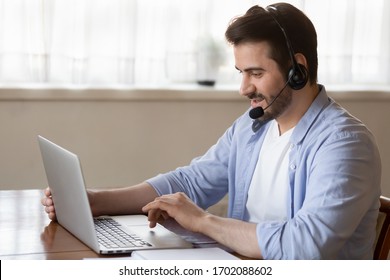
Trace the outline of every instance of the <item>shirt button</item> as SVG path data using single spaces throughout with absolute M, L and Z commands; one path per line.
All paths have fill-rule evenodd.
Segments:
M 296 165 L 295 164 L 291 164 L 290 167 L 290 169 L 295 170 L 296 169 Z

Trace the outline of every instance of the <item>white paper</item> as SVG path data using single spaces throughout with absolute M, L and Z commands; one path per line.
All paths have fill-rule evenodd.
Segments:
M 240 259 L 222 249 L 217 247 L 210 248 L 203 248 L 181 249 L 168 249 L 146 250 L 142 250 L 133 252 L 131 258 L 135 260 L 197 260 L 238 260 Z

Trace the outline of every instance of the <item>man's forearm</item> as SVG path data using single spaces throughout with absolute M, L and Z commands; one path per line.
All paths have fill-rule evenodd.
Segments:
M 89 198 L 93 215 L 95 216 L 106 215 L 114 215 L 137 214 L 144 213 L 140 210 L 144 205 L 155 199 L 158 195 L 152 186 L 147 183 L 142 183 L 140 184 L 123 188 L 108 189 L 100 190 L 89 190 Z
M 256 231 L 256 224 L 251 223 L 229 218 L 224 218 L 209 214 L 205 217 L 201 223 L 200 231 L 204 234 L 212 238 L 221 244 L 226 246 L 230 248 L 239 254 L 254 258 L 262 258 L 262 256 L 258 245 Z

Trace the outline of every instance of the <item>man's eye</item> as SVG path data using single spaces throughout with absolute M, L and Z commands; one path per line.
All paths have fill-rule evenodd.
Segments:
M 251 75 L 255 77 L 261 77 L 262 75 L 262 73 L 260 72 L 252 72 Z

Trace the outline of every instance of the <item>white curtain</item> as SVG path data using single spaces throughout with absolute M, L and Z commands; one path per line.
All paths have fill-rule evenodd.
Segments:
M 335 84 L 342 84 L 359 86 L 370 85 L 390 85 L 390 1 L 386 0 L 340 0 L 312 1 L 306 0 L 303 9 L 311 18 L 316 28 L 318 36 L 319 54 L 319 79 L 328 83 Z
M 219 66 L 219 71 L 215 78 L 219 84 L 239 83 L 239 76 L 236 72 L 230 47 L 224 42 L 224 32 L 231 18 L 244 12 L 251 6 L 257 4 L 264 6 L 279 1 L 227 0 L 0 0 L 0 86 L 40 84 L 47 85 L 76 85 L 99 86 L 134 85 L 156 86 L 180 83 L 195 83 L 199 78 L 199 52 L 212 44 L 215 53 L 207 58 Z M 319 82 L 326 84 L 359 85 L 390 85 L 390 0 L 331 0 L 323 1 L 297 0 L 289 2 L 301 9 L 311 18 L 317 30 L 319 45 Z

